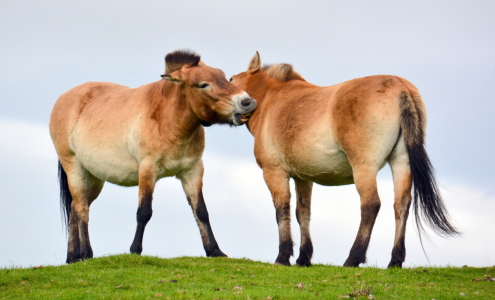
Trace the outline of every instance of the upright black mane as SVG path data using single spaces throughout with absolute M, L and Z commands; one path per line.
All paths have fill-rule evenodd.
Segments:
M 166 75 L 179 69 L 184 65 L 195 66 L 199 64 L 201 58 L 200 55 L 189 49 L 180 49 L 182 50 L 177 50 L 166 55 L 165 57 L 166 71 Z

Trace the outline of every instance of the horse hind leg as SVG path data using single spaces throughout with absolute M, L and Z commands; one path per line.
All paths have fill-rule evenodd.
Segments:
M 373 227 L 381 205 L 377 189 L 376 177 L 377 169 L 363 165 L 358 166 L 353 166 L 353 174 L 356 187 L 360 196 L 361 206 L 361 220 L 357 236 L 347 259 L 344 264 L 345 267 L 357 267 L 362 263 L 366 263 L 366 254 L 370 239 Z
M 408 156 L 405 147 L 403 139 L 401 139 L 389 159 L 389 164 L 390 164 L 394 180 L 394 191 L 395 195 L 394 204 L 395 224 L 396 222 L 394 245 L 392 251 L 392 256 L 388 268 L 397 267 L 402 267 L 402 264 L 405 260 L 406 253 L 405 242 L 406 225 L 412 198 L 411 194 L 412 180 Z
M 294 179 L 297 197 L 296 213 L 296 217 L 300 227 L 301 240 L 299 257 L 296 261 L 297 265 L 302 266 L 311 266 L 311 260 L 313 252 L 313 247 L 310 234 L 310 226 L 311 204 L 312 182 L 304 181 L 298 179 Z
M 67 257 L 66 263 L 72 263 L 94 257 L 90 242 L 88 226 L 89 220 L 89 205 L 97 198 L 103 187 L 104 181 L 98 179 L 92 175 L 81 166 L 76 163 L 72 164 L 67 164 L 64 168 L 67 172 L 67 179 L 68 185 L 72 199 L 70 206 L 68 246 Z

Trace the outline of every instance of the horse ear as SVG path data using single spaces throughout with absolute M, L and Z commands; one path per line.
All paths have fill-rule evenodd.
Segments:
M 178 83 L 183 81 L 182 80 L 180 77 L 180 72 L 176 71 L 169 74 L 165 74 L 161 75 L 162 79 L 172 82 Z
M 260 56 L 258 51 L 256 51 L 256 53 L 251 59 L 249 63 L 248 70 L 249 71 L 252 73 L 258 72 L 261 66 L 261 61 Z

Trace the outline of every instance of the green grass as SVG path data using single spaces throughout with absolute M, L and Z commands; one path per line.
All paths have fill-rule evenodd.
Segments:
M 118 255 L 93 259 L 69 265 L 26 268 L 0 268 L 0 299 L 191 299 L 367 299 L 449 299 L 495 299 L 495 267 L 477 268 L 455 268 L 451 267 L 402 269 L 356 268 L 347 268 L 323 265 L 315 265 L 309 268 L 301 267 L 286 267 L 242 259 L 190 257 L 183 257 L 168 259 L 146 256 L 130 255 Z

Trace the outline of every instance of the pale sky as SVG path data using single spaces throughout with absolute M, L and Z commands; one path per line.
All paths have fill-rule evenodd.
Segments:
M 190 48 L 199 53 L 207 64 L 222 69 L 229 77 L 246 69 L 250 58 L 259 50 L 263 63 L 290 63 L 307 81 L 323 86 L 374 74 L 398 75 L 414 83 L 422 93 L 428 112 L 427 149 L 436 170 L 446 205 L 456 225 L 464 234 L 459 238 L 444 239 L 431 234 L 431 241 L 424 244 L 429 260 L 423 254 L 413 222 L 409 222 L 406 241 L 407 255 L 404 266 L 490 266 L 495 264 L 495 165 L 494 161 L 495 99 L 495 1 L 344 1 L 218 1 L 45 1 L 0 1 L 0 169 L 3 175 L 0 181 L 0 267 L 64 264 L 66 256 L 66 237 L 60 218 L 57 173 L 57 158 L 48 133 L 49 116 L 56 99 L 68 89 L 88 81 L 107 81 L 135 87 L 158 80 L 164 69 L 164 55 L 177 49 Z M 274 207 L 253 154 L 253 139 L 245 127 L 212 126 L 206 129 L 204 193 L 213 230 L 221 249 L 230 256 L 273 262 L 278 252 L 278 237 Z M 359 198 L 353 185 L 341 187 L 314 186 L 311 227 L 314 247 L 313 263 L 343 265 L 359 226 Z M 170 257 L 186 255 L 205 256 L 199 232 L 178 180 L 166 177 L 157 184 L 153 204 L 154 214 L 145 231 L 143 254 Z M 128 252 L 136 227 L 137 189 L 106 184 L 101 194 L 90 208 L 90 235 L 95 257 Z M 393 242 L 393 192 L 390 173 L 387 165 L 378 176 L 382 205 L 368 251 L 368 266 L 387 267 Z M 296 259 L 299 245 L 299 228 L 294 216 L 292 226 Z

